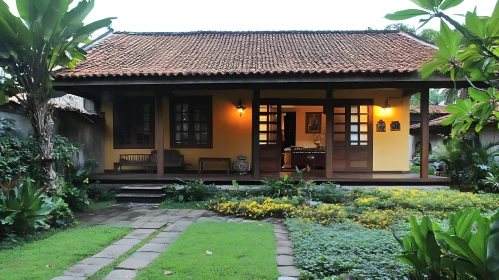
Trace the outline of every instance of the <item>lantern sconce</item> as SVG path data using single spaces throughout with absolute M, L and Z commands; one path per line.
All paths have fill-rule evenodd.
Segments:
M 242 116 L 243 115 L 245 110 L 246 110 L 246 107 L 242 105 L 242 101 L 240 98 L 238 105 L 236 107 L 238 113 L 241 118 Z
M 403 97 L 387 97 L 385 101 L 384 107 L 383 105 L 382 107 L 383 109 L 385 114 L 389 114 L 391 111 L 391 106 L 389 102 L 390 99 L 400 100 L 400 103 L 402 106 L 403 102 Z

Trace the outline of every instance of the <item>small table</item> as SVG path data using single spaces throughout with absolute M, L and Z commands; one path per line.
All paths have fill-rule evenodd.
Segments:
M 229 158 L 199 158 L 198 170 L 198 174 L 201 174 L 203 171 L 203 163 L 206 162 L 226 162 L 228 165 L 227 170 L 227 174 L 230 174 L 231 166 L 231 159 Z

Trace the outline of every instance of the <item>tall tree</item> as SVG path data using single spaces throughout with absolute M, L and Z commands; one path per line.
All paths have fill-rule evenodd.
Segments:
M 394 23 L 396 24 L 391 24 L 385 27 L 385 30 L 401 30 L 406 32 L 411 33 L 419 37 L 424 40 L 433 44 L 436 44 L 437 36 L 438 38 L 439 33 L 438 31 L 430 28 L 424 29 L 420 31 L 416 28 L 403 23 Z
M 81 0 L 72 9 L 68 8 L 74 0 L 16 0 L 16 6 L 19 17 L 13 15 L 5 1 L 0 0 L 0 66 L 5 72 L 0 78 L 0 104 L 6 102 L 9 96 L 17 94 L 32 124 L 39 154 L 41 167 L 47 178 L 47 184 L 54 189 L 57 185 L 54 161 L 54 152 L 52 139 L 54 126 L 53 117 L 53 106 L 48 102 L 54 92 L 51 74 L 53 70 L 62 67 L 74 67 L 77 62 L 85 59 L 86 52 L 80 46 L 89 40 L 91 34 L 97 30 L 111 25 L 112 17 L 86 24 L 82 23 L 94 6 L 94 0 Z
M 386 15 L 386 19 L 397 20 L 403 20 L 416 17 L 425 17 L 419 20 L 424 25 L 434 18 L 440 18 L 440 33 L 436 43 L 440 50 L 435 52 L 434 58 L 422 67 L 421 72 L 424 79 L 434 75 L 437 71 L 450 76 L 453 81 L 459 78 L 465 79 L 469 84 L 468 92 L 469 98 L 461 99 L 456 99 L 456 104 L 447 104 L 446 111 L 453 115 L 443 122 L 444 126 L 452 124 L 452 131 L 451 136 L 465 132 L 473 125 L 477 133 L 485 125 L 499 118 L 499 112 L 497 108 L 499 101 L 499 3 L 498 0 L 491 16 L 478 16 L 476 10 L 467 12 L 465 16 L 465 23 L 461 24 L 446 13 L 448 9 L 459 5 L 465 0 L 410 0 L 420 8 L 399 11 Z M 484 82 L 488 86 L 487 90 L 476 86 L 477 81 Z

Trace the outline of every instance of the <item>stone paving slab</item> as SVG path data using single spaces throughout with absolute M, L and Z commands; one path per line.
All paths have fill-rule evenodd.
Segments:
M 165 251 L 170 245 L 171 244 L 167 244 L 150 243 L 146 244 L 136 251 L 139 252 L 154 252 L 161 253 Z
M 293 248 L 287 247 L 278 247 L 276 251 L 276 254 L 279 255 L 293 255 L 294 253 L 292 249 Z
M 103 250 L 99 253 L 93 256 L 93 258 L 108 258 L 115 259 L 134 247 L 133 245 L 110 245 Z
M 169 244 L 174 243 L 172 242 L 176 240 L 176 237 L 165 237 L 163 238 L 159 237 L 155 237 L 149 241 L 149 243 L 160 244 Z
M 290 248 L 292 247 L 292 243 L 290 241 L 286 241 L 278 240 L 276 243 L 278 247 L 290 247 Z
M 300 275 L 300 273 L 298 269 L 294 266 L 278 266 L 278 270 L 279 272 L 282 276 L 293 277 L 299 277 Z
M 278 280 L 298 280 L 298 278 L 293 277 L 281 276 L 283 277 L 279 277 Z
M 164 214 L 161 214 L 151 219 L 149 222 L 167 222 L 172 221 L 172 216 Z M 179 215 L 177 220 L 181 218 Z M 175 217 L 177 217 L 176 215 Z
M 289 241 L 289 234 L 283 233 L 275 233 L 274 236 L 277 241 Z
M 194 210 L 190 212 L 187 216 L 188 217 L 200 217 L 205 214 L 207 210 Z
M 131 269 L 135 270 L 145 268 L 160 255 L 160 253 L 152 252 L 136 252 L 133 254 L 127 259 L 118 265 L 117 268 L 127 269 Z
M 51 279 L 54 280 L 83 280 L 88 278 L 83 276 L 82 277 L 76 276 L 59 276 Z
M 139 227 L 142 229 L 158 229 L 162 227 L 168 223 L 165 222 L 149 222 Z
M 154 232 L 156 231 L 153 229 L 137 229 L 132 232 L 124 237 L 124 239 L 144 239 Z
M 187 216 L 194 210 L 190 209 L 180 209 L 174 214 L 177 216 Z
M 106 266 L 112 262 L 114 261 L 114 259 L 108 258 L 102 258 L 90 257 L 79 262 L 78 264 L 89 265 L 102 265 Z
M 197 222 L 210 222 L 219 221 L 216 218 L 212 217 L 201 217 L 197 219 Z
M 294 257 L 289 255 L 277 255 L 276 257 L 278 266 L 293 266 L 294 264 Z
M 174 238 L 174 239 L 178 237 L 181 233 L 182 232 L 166 232 L 164 231 L 160 233 L 154 238 Z
M 135 278 L 137 274 L 135 270 L 114 270 L 108 274 L 103 280 L 116 280 L 133 279 Z
M 90 265 L 78 264 L 69 268 L 68 270 L 64 271 L 64 275 L 67 276 L 72 276 L 89 277 L 96 273 L 98 271 L 106 265 Z
M 183 221 L 181 220 L 174 223 L 167 227 L 164 231 L 173 232 L 182 232 L 189 226 L 194 222 L 192 221 Z
M 135 246 L 136 245 L 142 241 L 141 239 L 133 239 L 129 238 L 131 239 L 122 239 L 117 241 L 112 245 L 131 245 Z

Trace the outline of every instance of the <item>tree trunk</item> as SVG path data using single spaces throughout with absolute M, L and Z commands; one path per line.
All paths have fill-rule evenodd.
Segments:
M 30 94 L 27 95 L 26 109 L 31 123 L 34 130 L 35 140 L 39 156 L 41 169 L 47 179 L 45 183 L 49 189 L 56 190 L 59 186 L 55 169 L 55 157 L 53 143 L 53 132 L 54 128 L 53 113 L 53 105 L 48 102 L 49 98 L 37 98 Z

